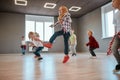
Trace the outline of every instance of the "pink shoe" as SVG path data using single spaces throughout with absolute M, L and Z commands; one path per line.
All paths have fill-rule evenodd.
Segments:
M 52 44 L 50 43 L 44 43 L 43 45 L 48 48 L 51 48 L 52 46 Z
M 63 63 L 65 63 L 69 60 L 69 56 L 67 54 L 65 57 L 64 55 Z

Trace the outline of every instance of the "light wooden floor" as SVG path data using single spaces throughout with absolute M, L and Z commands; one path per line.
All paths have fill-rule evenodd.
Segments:
M 43 58 L 45 58 L 41 61 L 36 61 L 38 60 L 34 59 L 34 55 L 29 53 L 30 54 L 24 55 L 26 56 L 21 56 L 21 54 L 0 54 L 0 80 L 120 80 L 120 72 L 116 73 L 116 74 L 111 71 L 113 70 L 116 63 L 116 62 L 113 56 L 114 55 L 108 56 L 107 57 L 105 53 L 101 53 L 97 54 L 98 58 L 96 59 L 90 59 L 90 54 L 88 53 L 83 54 L 79 53 L 76 57 L 72 57 L 71 55 L 69 62 L 65 64 L 62 63 L 62 61 L 64 54 L 62 53 L 53 53 L 55 54 L 47 53 L 42 53 Z

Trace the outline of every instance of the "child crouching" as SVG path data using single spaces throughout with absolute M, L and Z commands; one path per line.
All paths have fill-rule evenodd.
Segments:
M 43 42 L 37 37 L 36 36 L 34 32 L 29 32 L 28 36 L 30 40 L 31 38 L 32 42 L 31 41 L 30 46 L 35 46 L 36 48 L 35 53 L 34 51 L 35 57 L 36 58 L 38 58 L 38 60 L 42 60 L 43 59 L 40 54 L 40 53 L 44 47 L 43 44 Z

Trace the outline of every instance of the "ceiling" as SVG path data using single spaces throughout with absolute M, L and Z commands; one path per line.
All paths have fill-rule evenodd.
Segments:
M 111 0 L 26 0 L 28 1 L 28 5 L 26 6 L 19 6 L 14 4 L 14 0 L 0 0 L 0 12 L 8 12 L 15 13 L 30 14 L 38 15 L 53 16 L 58 16 L 58 8 L 62 5 L 64 5 L 68 7 L 69 8 L 72 6 L 78 6 L 83 8 L 79 11 L 77 12 L 72 12 L 70 11 L 72 17 L 80 17 L 88 13 L 89 12 L 90 12 L 98 8 L 107 3 L 113 1 Z M 46 2 L 55 3 L 58 5 L 54 8 L 56 9 L 46 9 L 43 7 Z

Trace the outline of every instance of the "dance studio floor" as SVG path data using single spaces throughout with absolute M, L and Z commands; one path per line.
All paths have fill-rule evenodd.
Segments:
M 70 54 L 70 59 L 68 62 L 68 63 L 63 64 L 62 61 L 64 54 L 62 53 L 42 53 L 43 58 L 45 58 L 41 61 L 37 61 L 39 60 L 34 59 L 34 55 L 31 53 L 27 53 L 27 55 L 23 56 L 20 55 L 22 54 L 0 54 L 0 80 L 120 80 L 120 72 L 116 73 L 113 73 L 112 70 L 113 70 L 115 65 L 116 65 L 116 62 L 113 56 L 114 55 L 108 56 L 107 57 L 105 53 L 97 53 L 98 58 L 96 59 L 90 59 L 90 54 L 88 53 L 80 53 L 73 57 Z

